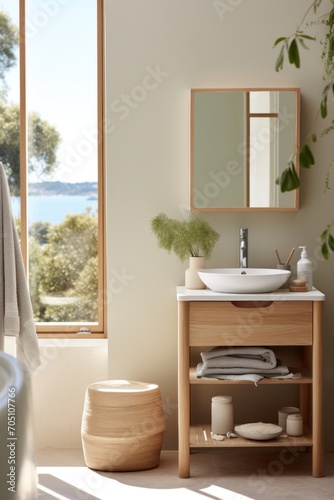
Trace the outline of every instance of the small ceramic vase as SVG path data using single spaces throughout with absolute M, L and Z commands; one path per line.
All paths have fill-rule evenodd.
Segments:
M 205 268 L 205 257 L 190 257 L 189 262 L 189 268 L 185 272 L 185 287 L 188 289 L 205 289 L 206 287 L 200 278 L 198 274 L 198 270 Z

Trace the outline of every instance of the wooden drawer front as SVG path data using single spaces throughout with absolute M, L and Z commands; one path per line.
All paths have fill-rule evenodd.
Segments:
M 194 346 L 243 345 L 312 345 L 312 301 L 266 302 L 239 302 L 189 302 L 189 321 L 190 345 Z

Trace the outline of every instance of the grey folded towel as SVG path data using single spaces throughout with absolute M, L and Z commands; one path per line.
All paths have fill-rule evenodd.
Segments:
M 238 375 L 239 374 L 259 374 L 265 377 L 269 377 L 275 375 L 286 375 L 289 373 L 289 369 L 285 366 L 284 367 L 278 359 L 276 367 L 270 369 L 262 370 L 264 369 L 254 368 L 230 367 L 229 368 L 217 367 L 213 367 L 211 368 L 205 367 L 205 363 L 198 363 L 196 370 L 196 377 L 209 377 L 218 378 L 225 375 L 230 374 Z
M 275 368 L 277 364 L 276 356 L 272 350 L 265 347 L 249 347 L 232 347 L 230 348 L 218 347 L 208 351 L 201 352 L 201 355 L 203 362 L 204 369 L 211 368 L 227 368 L 231 367 L 236 368 L 251 368 L 265 370 Z
M 201 352 L 202 362 L 197 365 L 196 372 L 197 377 L 212 377 L 219 378 L 219 375 L 236 374 L 260 374 L 264 376 L 277 375 L 285 375 L 289 373 L 288 368 L 281 363 L 280 360 L 277 360 L 275 354 L 272 350 L 265 347 L 217 347 L 209 351 L 205 351 Z

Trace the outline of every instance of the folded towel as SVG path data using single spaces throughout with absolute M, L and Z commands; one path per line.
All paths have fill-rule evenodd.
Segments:
M 277 363 L 276 357 L 273 351 L 264 347 L 249 347 L 233 347 L 229 348 L 219 347 L 213 349 L 209 351 L 201 352 L 201 356 L 203 361 L 203 368 L 204 370 L 212 368 L 251 368 L 253 373 L 253 369 L 268 370 L 276 367 Z
M 205 366 L 205 363 L 198 363 L 196 370 L 196 377 L 209 377 L 218 378 L 221 376 L 229 374 L 235 375 L 242 374 L 259 374 L 265 377 L 269 377 L 273 375 L 286 375 L 289 373 L 289 369 L 281 363 L 278 359 L 277 364 L 275 368 L 265 370 L 256 368 L 229 367 L 228 368 L 220 367 L 213 367 L 209 368 Z

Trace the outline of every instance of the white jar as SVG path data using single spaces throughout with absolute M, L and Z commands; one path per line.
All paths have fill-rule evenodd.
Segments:
M 300 409 L 296 407 L 282 407 L 278 412 L 278 425 L 283 428 L 283 432 L 286 432 L 286 424 L 288 415 L 293 414 L 300 414 Z
M 233 405 L 231 396 L 215 396 L 212 398 L 211 411 L 211 430 L 213 434 L 217 434 L 224 435 L 228 432 L 234 430 Z
M 302 414 L 291 414 L 287 416 L 286 425 L 286 434 L 289 436 L 296 436 L 294 437 L 301 436 L 303 433 L 303 419 L 301 415 Z

